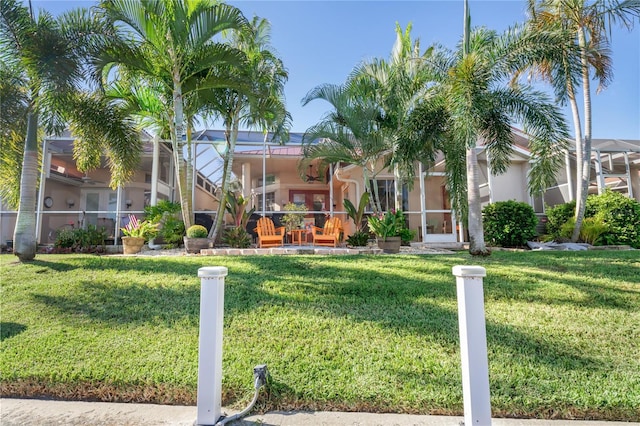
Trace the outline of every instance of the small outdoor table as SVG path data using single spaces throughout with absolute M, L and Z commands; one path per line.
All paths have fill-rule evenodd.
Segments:
M 289 232 L 291 232 L 291 243 L 293 244 L 298 243 L 298 245 L 302 245 L 303 241 L 306 245 L 307 241 L 307 230 L 305 229 L 293 229 Z

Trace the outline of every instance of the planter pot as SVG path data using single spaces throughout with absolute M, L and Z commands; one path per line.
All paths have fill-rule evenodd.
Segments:
M 391 254 L 400 252 L 401 241 L 401 237 L 397 236 L 398 237 L 388 237 L 385 239 L 378 238 L 377 241 L 378 247 L 383 250 L 383 253 L 387 253 Z
M 185 250 L 189 253 L 193 253 L 198 254 L 203 249 L 209 249 L 209 238 L 195 238 L 183 237 L 184 244 L 185 246 Z
M 125 254 L 135 254 L 140 252 L 145 243 L 145 239 L 141 237 L 132 237 L 127 236 L 123 237 L 122 236 L 123 252 Z

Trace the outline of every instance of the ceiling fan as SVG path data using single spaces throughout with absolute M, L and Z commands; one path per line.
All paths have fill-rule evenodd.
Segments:
M 312 173 L 312 165 L 309 165 L 309 174 L 306 174 L 306 178 L 305 181 L 308 182 L 322 181 L 322 177 L 318 175 L 319 176 L 314 176 Z

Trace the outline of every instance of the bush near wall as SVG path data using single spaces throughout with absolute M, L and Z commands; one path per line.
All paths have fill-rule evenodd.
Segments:
M 609 190 L 607 190 L 599 195 L 593 195 L 588 197 L 585 210 L 585 217 L 589 218 L 594 217 L 601 220 L 607 227 L 607 231 L 601 235 L 601 239 L 604 244 L 611 245 L 629 245 L 640 250 L 640 203 L 634 199 L 628 197 L 622 194 Z
M 497 246 L 508 247 L 518 247 L 525 246 L 527 241 L 536 236 L 536 227 L 538 220 L 532 207 L 525 203 L 512 200 L 493 203 L 486 206 L 483 210 L 483 219 L 485 239 L 488 244 Z
M 640 248 L 640 203 L 622 194 L 609 190 L 599 195 L 590 195 L 587 199 L 585 210 L 585 219 L 587 232 L 592 224 L 604 225 L 606 229 L 598 235 L 594 245 L 604 244 L 609 245 L 629 245 L 635 248 Z M 546 213 L 548 217 L 547 233 L 557 239 L 568 239 L 573 231 L 573 219 L 575 208 L 575 201 L 547 208 Z M 585 228 L 585 222 L 582 227 Z M 581 239 L 583 239 L 581 231 Z

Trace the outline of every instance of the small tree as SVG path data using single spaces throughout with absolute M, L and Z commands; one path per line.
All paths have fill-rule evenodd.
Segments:
M 292 213 L 295 212 L 304 212 L 308 211 L 306 205 L 302 204 L 287 203 L 283 208 L 284 211 L 291 212 L 284 215 L 281 222 L 283 223 L 287 232 L 289 232 L 293 229 L 298 229 L 302 227 L 304 220 L 305 213 Z

